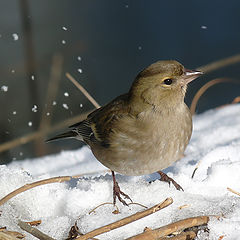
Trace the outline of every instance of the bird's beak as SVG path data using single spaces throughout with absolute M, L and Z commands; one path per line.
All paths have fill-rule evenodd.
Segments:
M 189 83 L 204 73 L 202 72 L 197 70 L 193 70 L 185 69 L 184 73 L 184 77 L 183 78 L 184 84 L 188 84 Z

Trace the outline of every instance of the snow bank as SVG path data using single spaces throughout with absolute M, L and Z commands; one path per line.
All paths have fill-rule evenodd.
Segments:
M 167 183 L 155 181 L 149 185 L 148 181 L 154 179 L 156 175 L 137 177 L 128 177 L 117 174 L 117 178 L 122 190 L 131 196 L 134 201 L 150 207 L 162 201 L 168 197 L 172 197 L 174 202 L 168 207 L 143 219 L 97 237 L 101 239 L 123 239 L 142 232 L 145 227 L 156 228 L 184 218 L 202 215 L 222 214 L 226 217 L 219 220 L 212 218 L 208 225 L 210 231 L 208 239 L 217 239 L 224 234 L 224 239 L 239 239 L 240 225 L 240 197 L 228 191 L 227 186 L 240 192 L 240 104 L 235 105 L 209 111 L 194 117 L 194 132 L 190 143 L 185 153 L 185 157 L 167 169 L 168 175 L 173 178 L 184 188 L 184 192 L 176 190 L 173 186 L 169 187 Z M 0 166 L 0 198 L 17 188 L 27 183 L 54 176 L 65 175 L 72 175 L 84 173 L 90 174 L 69 183 L 57 183 L 41 186 L 30 190 L 16 196 L 0 207 L 1 212 L 0 221 L 0 227 L 6 226 L 10 230 L 22 232 L 17 225 L 18 219 L 29 221 L 41 219 L 42 223 L 37 228 L 56 239 L 66 239 L 70 228 L 78 218 L 79 230 L 84 233 L 130 215 L 143 209 L 135 204 L 127 208 L 118 203 L 120 214 L 112 215 L 113 207 L 109 205 L 100 207 L 95 213 L 89 215 L 88 212 L 100 203 L 112 201 L 112 189 L 111 174 L 104 172 L 107 169 L 98 162 L 86 146 L 76 151 L 63 152 L 55 156 L 49 156 L 32 160 L 28 159 L 18 162 L 14 162 L 6 166 Z M 191 176 L 198 161 L 202 161 L 192 180 Z M 200 232 L 197 239 L 206 239 L 207 233 Z M 28 239 L 36 239 L 25 233 Z M 180 209 L 178 207 L 187 204 L 186 208 Z

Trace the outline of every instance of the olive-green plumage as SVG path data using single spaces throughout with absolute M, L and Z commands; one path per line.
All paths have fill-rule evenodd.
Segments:
M 184 68 L 181 64 L 176 61 L 169 60 L 167 61 L 159 61 L 151 65 L 139 73 L 133 83 L 128 93 L 121 95 L 106 105 L 92 112 L 85 120 L 70 127 L 72 129 L 65 135 L 60 135 L 49 140 L 67 137 L 72 137 L 87 142 L 96 158 L 104 165 L 114 171 L 128 175 L 138 175 L 149 174 L 165 168 L 169 166 L 174 162 L 181 158 L 190 139 L 192 131 L 192 119 L 190 111 L 184 102 L 187 84 L 202 73 L 198 71 L 191 71 Z

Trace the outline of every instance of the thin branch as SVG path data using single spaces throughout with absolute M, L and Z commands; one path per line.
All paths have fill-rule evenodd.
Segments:
M 82 92 L 85 96 L 96 108 L 100 108 L 100 106 L 96 101 L 88 92 L 84 87 L 75 80 L 73 76 L 72 76 L 68 73 L 66 73 L 66 77 Z
M 240 96 L 236 97 L 232 102 L 233 104 L 238 103 L 240 102 Z
M 198 216 L 200 217 L 195 217 L 189 218 L 175 222 L 159 228 L 152 230 L 146 231 L 138 235 L 136 235 L 127 239 L 128 240 L 141 240 L 145 239 L 150 240 L 157 240 L 162 237 L 165 237 L 175 232 L 181 231 L 187 228 L 203 225 L 208 223 L 209 219 L 209 216 Z
M 28 184 L 26 184 L 23 186 L 15 190 L 7 195 L 1 199 L 0 200 L 0 206 L 15 196 L 23 192 L 36 187 L 39 186 L 48 184 L 53 183 L 59 183 L 67 181 L 69 181 L 74 178 L 78 178 L 82 176 L 98 173 L 99 173 L 99 171 L 97 172 L 92 172 L 86 173 L 70 176 L 62 176 L 50 178 L 42 180 Z M 110 170 L 104 170 L 101 172 L 107 172 Z
M 139 212 L 130 216 L 115 222 L 99 228 L 92 231 L 76 238 L 76 240 L 86 240 L 93 237 L 112 230 L 123 226 L 132 222 L 140 219 L 158 211 L 168 206 L 173 202 L 172 198 L 167 198 L 166 200 L 161 203 L 156 205 L 151 208 L 148 209 L 141 212 Z
M 46 179 L 35 182 L 28 184 L 25 185 L 15 190 L 4 197 L 0 200 L 0 206 L 7 202 L 8 200 L 21 193 L 28 190 L 38 186 L 47 184 L 52 183 L 60 183 L 65 181 L 69 181 L 73 178 L 69 176 L 64 176 L 62 177 L 56 177 L 48 179 Z
M 20 239 L 16 237 L 8 234 L 7 232 L 0 232 L 0 239 L 3 240 L 18 240 Z
M 63 61 L 63 57 L 59 54 L 55 54 L 53 57 L 52 61 L 50 77 L 46 93 L 45 102 L 44 100 L 45 106 L 42 112 L 39 126 L 39 130 L 46 129 L 50 127 L 52 117 L 53 101 L 56 97 L 59 88 L 59 84 L 61 77 L 62 67 Z M 47 145 L 44 142 L 42 138 L 38 138 L 35 145 L 37 156 L 47 155 L 46 154 Z
M 68 119 L 61 122 L 57 124 L 46 129 L 39 130 L 21 137 L 15 139 L 7 142 L 0 145 L 0 152 L 3 152 L 15 147 L 19 145 L 25 144 L 35 139 L 43 137 L 49 134 L 59 130 L 63 128 L 67 127 L 75 123 L 84 119 L 91 111 L 84 113 Z
M 18 224 L 20 228 L 26 231 L 37 238 L 41 240 L 54 240 L 54 239 L 50 237 L 36 228 L 35 228 L 24 222 L 20 220 L 19 220 Z
M 227 186 L 227 190 L 239 196 L 240 196 L 240 193 L 228 187 Z
M 206 91 L 206 90 L 214 85 L 225 82 L 239 83 L 238 84 L 240 83 L 238 82 L 228 78 L 216 78 L 218 79 L 214 79 L 210 81 L 205 84 L 198 90 L 193 99 L 190 107 L 190 110 L 193 116 L 195 113 L 196 107 L 198 102 L 200 98 Z
M 238 54 L 230 57 L 215 61 L 199 67 L 197 69 L 204 72 L 205 74 L 208 73 L 212 72 L 224 67 L 240 62 L 240 54 Z
M 51 121 L 52 117 L 52 110 L 53 108 L 52 101 L 56 98 L 59 86 L 59 84 L 61 77 L 63 61 L 63 59 L 62 55 L 58 54 L 56 54 L 53 56 L 51 69 L 49 82 L 46 95 L 45 103 L 46 105 L 46 109 L 45 107 L 42 114 L 42 118 L 40 124 L 40 129 L 46 128 L 50 126 Z M 48 117 L 47 114 L 47 113 L 49 113 Z

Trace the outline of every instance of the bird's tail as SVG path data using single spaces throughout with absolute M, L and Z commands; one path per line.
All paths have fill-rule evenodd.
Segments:
M 57 135 L 54 137 L 46 140 L 45 142 L 50 142 L 56 140 L 68 138 L 75 138 L 77 135 L 77 133 L 73 131 L 70 131 L 66 132 L 62 134 Z

